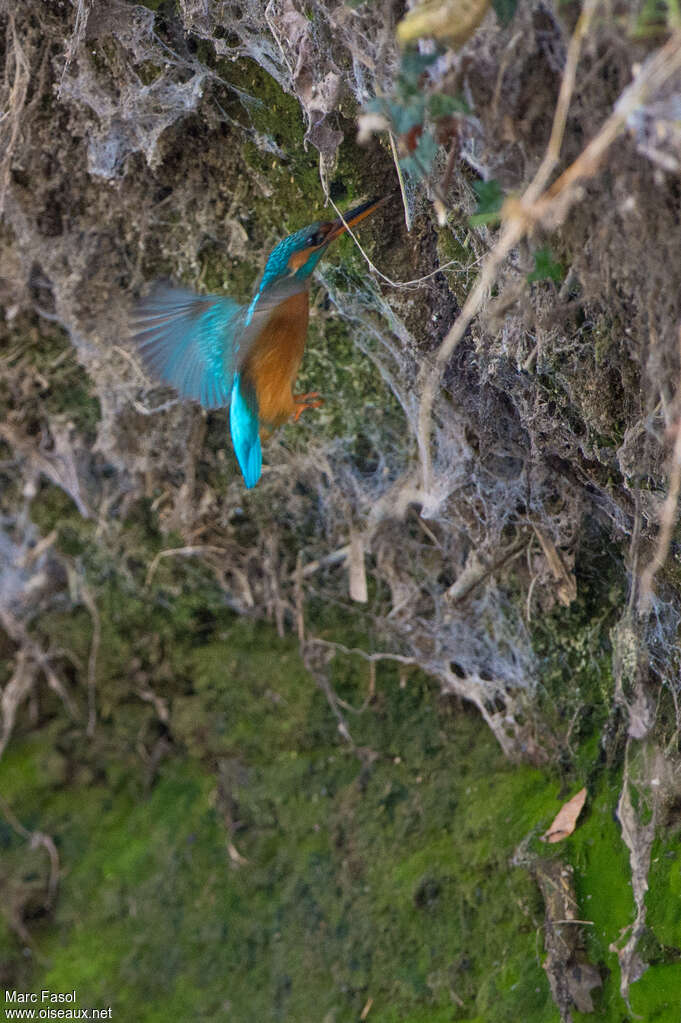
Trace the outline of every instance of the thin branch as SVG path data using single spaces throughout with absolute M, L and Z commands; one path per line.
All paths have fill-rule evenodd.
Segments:
M 411 657 L 383 652 L 370 653 L 360 648 L 349 648 L 337 642 L 325 640 L 315 637 L 311 637 L 305 642 L 309 645 L 313 645 L 317 646 L 347 655 L 356 655 L 369 662 L 374 663 L 385 660 L 391 661 L 410 666 L 419 667 L 419 661 Z
M 403 172 L 400 165 L 399 158 L 393 132 L 389 131 L 388 133 L 395 167 L 398 179 L 403 206 L 404 210 L 405 224 L 407 232 L 411 232 L 412 223 L 406 191 Z
M 453 584 L 445 592 L 445 598 L 454 603 L 458 603 L 464 600 L 482 582 L 501 568 L 509 561 L 520 555 L 528 546 L 527 537 L 524 537 L 512 544 L 489 563 L 479 561 L 465 567 Z
M 58 94 L 61 99 L 61 97 L 64 81 L 76 53 L 81 43 L 85 36 L 90 10 L 89 0 L 75 0 L 76 12 L 76 16 L 72 35 L 66 47 L 66 60 L 61 74 Z
M 173 556 L 191 556 L 206 553 L 210 553 L 227 554 L 229 552 L 224 548 L 212 545 L 197 545 L 177 548 L 165 549 L 159 552 L 153 559 L 149 567 L 144 585 L 148 587 L 151 583 L 161 560 Z
M 329 680 L 325 670 L 314 664 L 310 649 L 310 642 L 306 641 L 302 648 L 302 653 L 304 664 L 326 697 L 329 706 L 337 721 L 337 728 L 340 735 L 349 745 L 354 752 L 357 748 L 341 710 L 339 706 L 339 700 Z
M 37 642 L 30 636 L 22 622 L 8 611 L 0 610 L 0 624 L 7 634 L 19 647 L 12 679 L 4 687 L 0 704 L 3 714 L 2 734 L 0 740 L 0 757 L 9 739 L 18 705 L 34 685 L 38 670 L 42 671 L 49 686 L 60 698 L 73 718 L 77 718 L 78 714 L 70 695 L 52 665 L 49 653 L 44 652 Z
M 323 568 L 329 567 L 344 562 L 348 556 L 350 549 L 350 545 L 348 544 L 339 548 L 335 551 L 321 558 L 308 563 L 299 569 L 298 565 L 289 578 L 295 581 L 300 571 L 301 578 L 306 578 Z
M 12 675 L 3 688 L 0 699 L 0 709 L 2 716 L 0 735 L 0 758 L 2 756 L 12 733 L 18 707 L 29 694 L 35 683 L 36 666 L 22 646 L 17 653 Z

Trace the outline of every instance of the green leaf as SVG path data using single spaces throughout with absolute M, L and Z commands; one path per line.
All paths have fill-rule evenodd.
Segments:
M 474 227 L 496 222 L 499 220 L 504 197 L 500 184 L 495 178 L 488 181 L 481 180 L 474 182 L 473 187 L 479 200 L 475 214 L 469 218 L 470 225 Z
M 663 31 L 671 21 L 672 5 L 662 0 L 645 0 L 636 22 L 634 37 L 643 37 Z
M 459 96 L 455 96 L 439 93 L 435 93 L 428 99 L 428 111 L 430 116 L 436 120 L 450 115 L 454 113 L 470 114 L 470 109 L 464 100 Z
M 388 103 L 388 108 L 393 129 L 397 135 L 403 135 L 407 133 L 414 127 L 423 123 L 425 116 L 425 103 L 418 97 L 414 102 L 406 106 L 401 105 L 393 102 Z
M 400 69 L 400 78 L 417 85 L 420 75 L 431 66 L 438 59 L 439 53 L 423 54 L 414 48 L 409 48 L 403 54 Z
M 506 26 L 513 20 L 517 6 L 517 0 L 492 0 L 492 4 L 499 22 L 502 26 Z
M 551 280 L 558 284 L 564 279 L 565 273 L 563 265 L 555 259 L 553 254 L 550 248 L 546 247 L 534 252 L 535 268 L 531 273 L 526 276 L 529 283 L 547 280 Z
M 386 103 L 384 98 L 374 97 L 365 104 L 363 108 L 365 112 L 374 113 L 385 113 Z
M 421 135 L 414 155 L 419 161 L 421 165 L 430 171 L 435 160 L 439 148 L 435 139 L 429 131 L 424 131 Z
M 431 171 L 438 149 L 437 143 L 430 132 L 426 130 L 421 135 L 415 150 L 412 155 L 402 158 L 400 164 L 404 172 L 417 180 L 421 179 Z

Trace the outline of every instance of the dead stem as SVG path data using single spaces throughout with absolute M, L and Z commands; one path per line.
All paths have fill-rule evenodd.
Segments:
M 405 224 L 407 232 L 411 232 L 412 223 L 408 200 L 406 194 L 404 178 L 401 168 L 393 131 L 389 131 L 389 137 L 393 159 L 399 184 L 404 211 Z
M 25 52 L 20 43 L 14 15 L 10 7 L 7 13 L 6 49 L 3 93 L 7 95 L 4 111 L 0 117 L 0 137 L 4 154 L 0 162 L 0 215 L 3 211 L 6 192 L 9 184 L 13 153 L 18 139 L 22 121 L 22 111 L 25 106 L 30 78 L 30 65 Z

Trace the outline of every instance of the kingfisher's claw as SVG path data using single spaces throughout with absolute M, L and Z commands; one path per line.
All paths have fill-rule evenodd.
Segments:
M 324 399 L 320 396 L 319 392 L 310 392 L 305 394 L 293 396 L 296 409 L 292 421 L 297 422 L 304 411 L 308 409 L 320 408 L 324 403 Z

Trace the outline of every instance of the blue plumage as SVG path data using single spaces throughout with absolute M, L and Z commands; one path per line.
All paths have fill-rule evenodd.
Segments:
M 209 410 L 229 405 L 235 366 L 232 340 L 244 316 L 244 308 L 229 298 L 218 296 L 200 296 L 188 290 L 160 284 L 136 308 L 132 323 L 140 354 L 145 365 L 152 374 L 176 388 L 181 397 L 197 400 Z
M 253 488 L 261 476 L 262 452 L 259 434 L 259 425 L 256 400 L 254 395 L 246 397 L 243 392 L 240 374 L 235 373 L 231 396 L 230 411 L 230 427 L 233 445 L 247 488 Z

